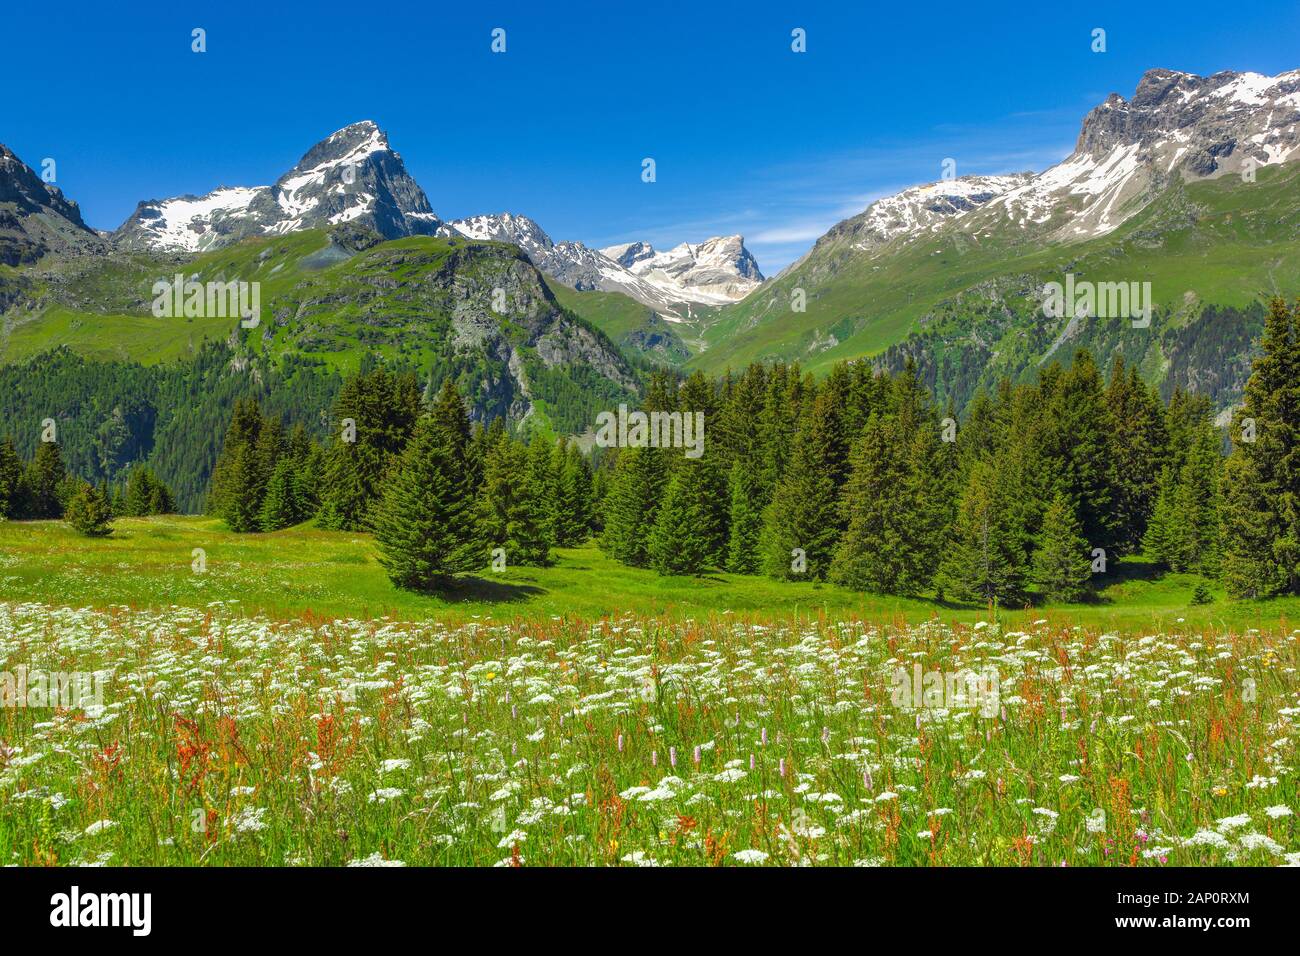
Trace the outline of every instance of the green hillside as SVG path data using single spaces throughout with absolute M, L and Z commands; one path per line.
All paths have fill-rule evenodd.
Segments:
M 621 293 L 597 291 L 577 291 L 547 276 L 546 283 L 560 304 L 600 329 L 629 355 L 643 357 L 656 362 L 677 365 L 686 361 L 692 354 L 673 325 L 646 306 Z
M 931 328 L 942 328 L 945 340 L 972 331 L 979 315 L 996 312 L 1016 318 L 1000 330 L 1016 339 L 1031 325 L 1041 326 L 1049 344 L 1064 330 L 1065 321 L 1043 319 L 1036 300 L 1043 283 L 1073 272 L 1077 278 L 1095 281 L 1151 281 L 1154 301 L 1163 315 L 1150 330 L 1130 330 L 1155 340 L 1171 323 L 1186 322 L 1202 303 L 1244 307 L 1270 294 L 1293 292 L 1300 274 L 1300 165 L 1263 168 L 1252 185 L 1231 177 L 1185 185 L 1178 180 L 1145 209 L 1107 236 L 1076 244 L 1043 246 L 1009 230 L 981 239 L 949 229 L 906 245 L 898 241 L 875 252 L 857 251 L 831 241 L 821 243 L 798 265 L 720 314 L 706 332 L 709 346 L 688 364 L 714 374 L 758 360 L 797 360 L 817 372 L 843 359 L 877 355 Z M 792 292 L 799 287 L 807 294 L 806 312 L 791 312 Z M 1044 356 L 1033 350 L 1018 356 L 1022 367 Z M 990 355 L 1005 343 L 986 343 Z

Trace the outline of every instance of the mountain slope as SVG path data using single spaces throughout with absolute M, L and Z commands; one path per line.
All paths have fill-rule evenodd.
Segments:
M 61 345 L 96 359 L 152 363 L 195 356 L 206 341 L 225 341 L 238 364 L 242 356 L 308 362 L 349 373 L 378 357 L 438 379 L 450 373 L 460 379 L 480 419 L 498 415 L 556 430 L 582 431 L 600 410 L 636 394 L 639 379 L 609 337 L 558 303 L 541 274 L 515 246 L 419 236 L 387 241 L 353 223 L 337 227 L 248 240 L 209 251 L 180 264 L 145 255 L 76 261 L 28 271 L 28 295 L 5 315 L 0 337 L 0 363 L 17 363 Z M 177 272 L 201 283 L 239 281 L 260 283 L 261 321 L 256 328 L 242 329 L 238 318 L 157 318 L 149 312 L 152 284 Z
M 0 264 L 13 267 L 34 262 L 52 252 L 63 255 L 103 251 L 105 244 L 97 234 L 85 224 L 76 203 L 67 199 L 58 188 L 46 183 L 8 148 L 0 143 Z
M 1297 213 L 1300 208 L 1294 174 L 1300 154 L 1300 70 L 1274 78 L 1224 72 L 1208 78 L 1155 69 L 1144 76 L 1131 102 L 1113 95 L 1085 118 L 1074 154 L 1042 174 L 963 178 L 912 189 L 880 201 L 830 230 L 808 254 L 744 301 L 723 310 L 705 333 L 709 347 L 691 363 L 713 373 L 757 359 L 783 358 L 821 369 L 840 359 L 872 355 L 939 327 L 962 309 L 1016 315 L 1022 332 L 1026 323 L 1051 325 L 1038 307 L 1043 284 L 1071 273 L 1084 280 L 1152 281 L 1152 297 L 1166 314 L 1187 312 L 1189 302 L 1245 306 L 1263 294 L 1296 290 Z M 800 294 L 806 299 L 806 312 L 794 308 Z M 1066 330 L 1055 327 L 1048 345 Z M 1043 356 L 1024 354 L 1025 363 Z
M 667 253 L 657 253 L 646 243 L 632 243 L 596 251 L 575 240 L 555 243 L 533 219 L 507 212 L 451 221 L 439 230 L 439 235 L 462 235 L 470 239 L 508 242 L 518 245 L 542 272 L 579 292 L 596 291 L 622 294 L 649 308 L 670 322 L 683 322 L 697 317 L 701 311 L 739 300 L 764 280 L 755 261 L 743 244 L 742 236 L 716 237 L 694 246 L 685 242 Z
M 310 149 L 300 161 L 271 186 L 219 188 L 201 197 L 189 196 L 142 202 L 112 237 L 121 248 L 191 253 L 216 248 L 251 236 L 274 235 L 354 221 L 389 239 L 405 236 L 434 234 L 441 222 L 431 209 L 426 196 L 407 172 L 400 156 L 390 148 L 386 134 L 369 120 L 344 127 Z

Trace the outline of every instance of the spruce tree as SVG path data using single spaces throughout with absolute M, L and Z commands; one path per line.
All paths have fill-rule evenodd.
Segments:
M 544 566 L 550 563 L 550 541 L 546 525 L 546 508 L 538 489 L 529 479 L 529 453 L 525 446 L 508 435 L 502 434 L 486 455 L 479 518 L 479 531 L 484 545 L 488 550 L 504 548 L 507 565 Z
M 266 532 L 276 531 L 293 525 L 302 519 L 302 510 L 299 501 L 294 462 L 286 457 L 277 464 L 268 482 L 259 517 L 260 529 Z
M 818 419 L 809 419 L 796 436 L 790 460 L 765 512 L 761 550 L 764 570 L 769 576 L 792 580 L 809 579 L 824 580 L 829 572 L 841 518 L 837 503 L 836 488 L 821 454 L 830 444 L 814 432 Z
M 556 519 L 557 544 L 566 547 L 581 546 L 592 533 L 592 472 L 585 456 L 575 443 L 570 442 L 565 446 L 558 485 L 558 503 Z
M 67 506 L 65 520 L 76 530 L 87 537 L 100 537 L 109 535 L 112 530 L 110 523 L 112 516 L 108 501 L 103 491 L 88 483 L 82 482 L 75 493 L 71 496 Z
M 0 520 L 18 517 L 22 503 L 23 481 L 23 465 L 11 437 L 7 436 L 0 443 Z
M 548 548 L 555 544 L 557 536 L 558 510 L 558 476 L 553 469 L 555 464 L 552 453 L 555 443 L 538 435 L 533 436 L 527 447 L 527 470 L 525 480 L 528 493 L 533 497 L 538 515 L 541 520 L 541 528 Z
M 1048 601 L 1071 603 L 1080 601 L 1088 594 L 1092 573 L 1090 552 L 1087 540 L 1083 537 L 1081 524 L 1069 500 L 1059 492 L 1053 499 L 1044 515 L 1037 545 L 1033 559 L 1033 577 Z
M 705 458 L 691 459 L 687 458 L 678 463 L 674 470 L 646 544 L 650 564 L 661 574 L 698 574 L 718 563 L 721 550 L 723 530 L 716 521 L 716 504 L 722 493 L 712 462 Z
M 1221 577 L 1228 594 L 1241 598 L 1265 598 L 1282 591 L 1283 584 L 1272 548 L 1276 517 L 1264 483 L 1259 477 L 1257 461 L 1245 454 L 1234 452 L 1223 465 L 1223 504 Z
M 61 517 L 63 513 L 63 504 L 60 497 L 67 476 L 58 443 L 41 441 L 38 446 L 34 457 L 27 469 L 24 482 L 29 516 L 38 519 L 52 519 Z
M 918 546 L 918 529 L 923 523 L 923 513 L 926 503 L 912 472 L 915 462 L 903 424 L 896 418 L 872 414 L 852 452 L 851 472 L 840 502 L 842 521 L 848 526 L 836 549 L 830 572 L 830 580 L 848 588 L 892 594 L 915 593 L 927 583 L 931 572 L 929 552 Z
M 620 448 L 617 461 L 604 502 L 604 528 L 601 540 L 601 548 L 615 559 L 632 566 L 646 566 L 649 562 L 647 539 L 656 517 L 667 481 L 667 467 L 660 449 L 646 448 Z
M 138 517 L 147 515 L 152 513 L 150 509 L 153 490 L 154 477 L 151 471 L 144 465 L 137 465 L 128 475 L 125 494 L 125 514 L 129 516 Z
M 346 381 L 333 408 L 334 437 L 327 453 L 320 485 L 318 523 L 324 528 L 354 531 L 365 530 L 370 527 L 371 514 L 382 494 L 386 478 L 393 469 L 410 436 L 421 409 L 421 393 L 413 374 L 398 375 L 380 367 Z M 439 394 L 435 422 L 448 439 L 458 486 L 464 496 L 475 486 L 466 473 L 468 424 L 453 383 L 447 380 Z
M 454 574 L 483 568 L 488 558 L 476 526 L 477 502 L 463 494 L 461 467 L 447 434 L 432 418 L 424 417 L 419 420 L 374 514 L 374 532 L 380 551 L 380 562 L 396 586 L 418 590 L 448 588 Z
M 1026 546 L 1023 527 L 1017 522 L 1015 509 L 1008 507 L 1015 494 L 1005 468 L 1001 470 L 987 459 L 972 465 L 957 511 L 949 542 L 940 564 L 939 579 L 946 595 L 984 603 L 996 601 L 1004 606 L 1022 604 L 1025 598 Z
M 761 570 L 760 544 L 762 539 L 764 503 L 762 499 L 762 475 L 751 457 L 738 457 L 734 463 L 729 477 L 730 499 L 729 534 L 726 568 L 734 573 L 755 574 Z
M 1271 301 L 1260 346 L 1263 353 L 1255 358 L 1244 392 L 1244 406 L 1234 418 L 1232 432 L 1234 449 L 1224 469 L 1223 500 L 1222 578 L 1230 594 L 1239 597 L 1262 597 L 1300 592 L 1300 381 L 1300 350 L 1293 312 L 1281 298 Z

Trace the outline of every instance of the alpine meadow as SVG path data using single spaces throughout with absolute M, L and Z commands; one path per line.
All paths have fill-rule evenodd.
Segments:
M 713 8 L 629 12 L 412 10 L 408 26 L 360 24 L 340 8 L 308 32 L 162 8 L 121 13 L 126 32 L 102 34 L 125 73 L 83 64 L 0 125 L 0 340 L 0 863 L 22 869 L 102 867 L 130 882 L 59 879 L 51 926 L 115 926 L 90 889 L 153 888 L 153 910 L 123 910 L 140 936 L 186 909 L 151 868 L 488 867 L 882 867 L 924 873 L 923 891 L 868 884 L 928 920 L 926 899 L 1024 892 L 1055 920 L 1075 890 L 1000 882 L 1024 867 L 1098 872 L 1067 925 L 1247 926 L 1267 896 L 1190 901 L 1169 881 L 1184 867 L 1226 868 L 1195 887 L 1235 891 L 1232 873 L 1300 864 L 1300 69 L 1279 38 L 1300 22 L 1280 4 L 1249 13 L 1227 53 L 1211 6 L 1193 3 L 1177 33 L 1162 34 L 1146 11 L 1014 12 L 1025 25 L 986 28 L 968 11 L 939 39 L 919 12 L 800 11 L 761 0 L 738 23 Z M 286 899 L 315 907 L 333 885 L 284 880 Z M 104 119 L 120 107 L 161 118 L 158 133 Z M 399 907 L 354 878 L 353 908 Z M 958 868 L 995 868 L 986 887 L 953 882 Z

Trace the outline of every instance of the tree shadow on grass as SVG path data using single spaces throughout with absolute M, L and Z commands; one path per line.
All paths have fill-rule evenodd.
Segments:
M 1167 569 L 1157 562 L 1144 560 L 1127 560 L 1112 564 L 1107 574 L 1099 581 L 1100 586 L 1090 593 L 1079 603 L 1084 605 L 1107 606 L 1118 603 L 1115 595 L 1108 592 L 1112 589 L 1131 583 L 1157 581 L 1169 573 Z
M 448 585 L 426 589 L 420 592 L 454 604 L 475 602 L 496 603 L 516 603 L 546 593 L 545 589 L 533 585 L 515 584 L 468 575 L 453 579 Z

